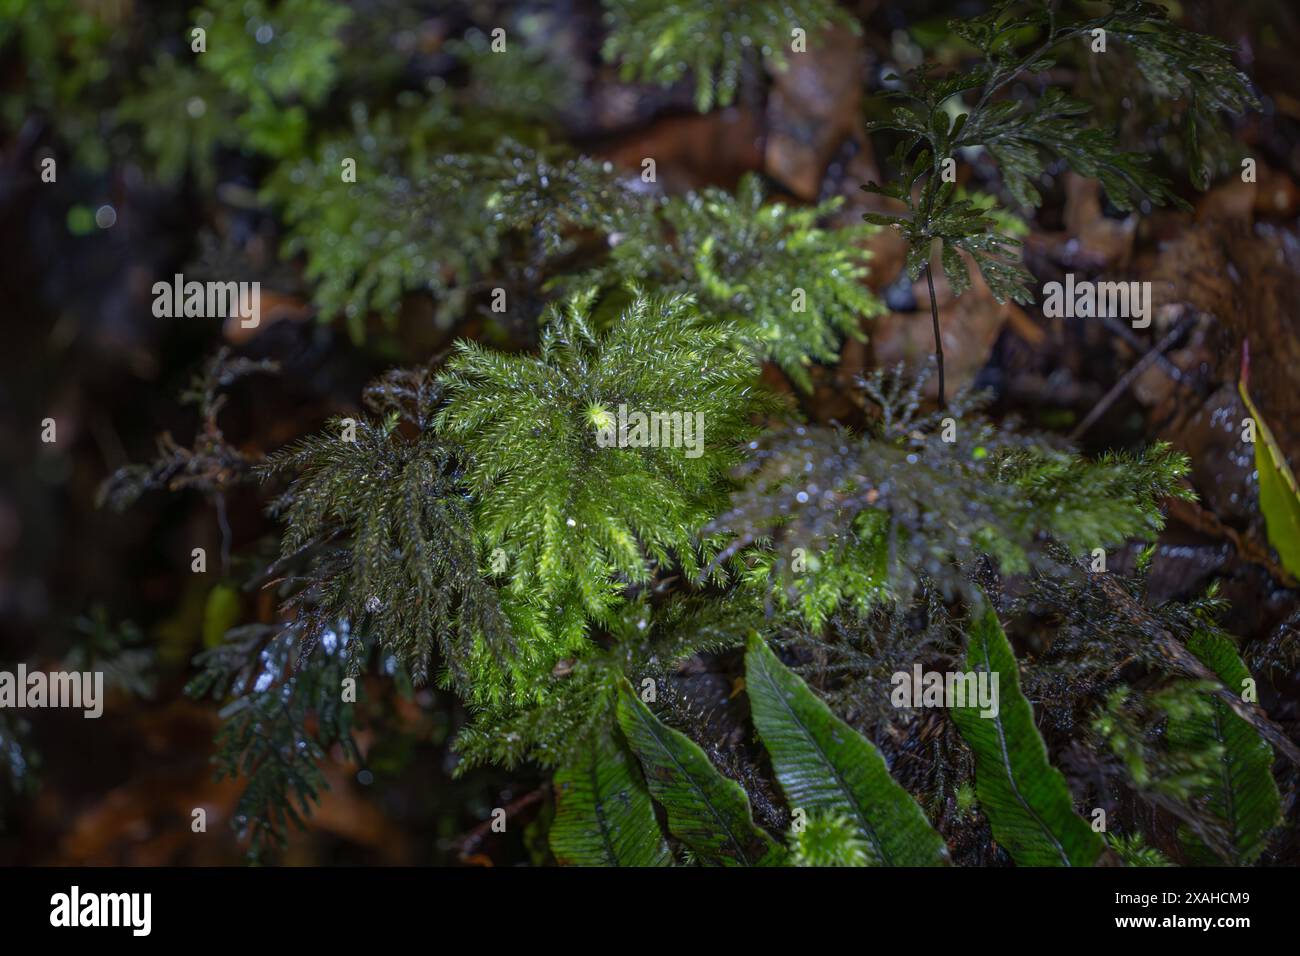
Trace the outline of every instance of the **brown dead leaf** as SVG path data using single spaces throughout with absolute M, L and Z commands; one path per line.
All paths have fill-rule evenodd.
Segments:
M 1256 182 L 1245 183 L 1236 175 L 1204 194 L 1197 203 L 1196 221 L 1203 223 L 1229 220 L 1252 221 L 1256 218 L 1269 218 L 1286 219 L 1294 216 L 1300 203 L 1300 192 L 1289 176 L 1259 162 L 1256 169 Z
M 744 173 L 761 170 L 763 166 L 761 118 L 751 109 L 734 107 L 707 114 L 666 117 L 656 121 L 646 128 L 620 138 L 598 151 L 598 155 L 621 167 L 641 173 L 643 159 L 655 159 L 657 182 L 665 193 L 680 193 L 712 184 L 732 189 Z
M 993 346 L 1016 305 L 1009 303 L 1001 304 L 996 301 L 978 273 L 972 268 L 972 288 L 955 300 L 940 271 L 935 272 L 936 298 L 939 304 L 939 319 L 945 362 L 946 389 L 949 396 L 973 382 L 976 375 L 987 361 Z M 889 366 L 901 361 L 911 368 L 927 362 L 934 351 L 933 321 L 929 309 L 928 291 L 923 279 L 917 292 L 917 311 L 906 313 L 892 312 L 872 322 L 868 331 L 876 365 Z M 936 398 L 938 393 L 937 376 L 931 376 L 926 388 L 927 397 Z
M 1255 213 L 1257 217 L 1287 219 L 1295 216 L 1300 205 L 1300 192 L 1292 178 L 1284 172 L 1272 169 L 1261 162 L 1257 168 L 1257 188 L 1255 194 Z
M 234 345 L 243 345 L 262 333 L 268 327 L 278 321 L 290 321 L 299 322 L 306 321 L 312 317 L 314 311 L 310 305 L 297 297 L 262 289 L 260 293 L 260 314 L 258 324 L 252 327 L 244 327 L 244 320 L 249 317 L 237 315 L 228 317 L 223 324 L 223 335 L 226 341 Z
M 1026 246 L 1057 261 L 1067 270 L 1121 270 L 1128 266 L 1132 253 L 1138 218 L 1130 216 L 1122 220 L 1111 219 L 1102 214 L 1100 181 L 1068 172 L 1064 180 L 1066 199 L 1064 214 L 1064 231 L 1056 233 L 1035 233 L 1026 239 Z
M 809 39 L 811 54 L 791 56 L 787 70 L 774 72 L 766 109 L 767 137 L 765 154 L 767 171 L 798 197 L 811 202 L 819 196 L 826 167 L 848 137 L 863 142 L 860 100 L 865 57 L 861 38 L 845 30 L 833 30 Z
M 1240 220 L 1249 221 L 1253 220 L 1258 188 L 1257 183 L 1246 183 L 1233 179 L 1215 187 L 1200 197 L 1197 203 L 1196 216 L 1197 222 L 1224 220 Z

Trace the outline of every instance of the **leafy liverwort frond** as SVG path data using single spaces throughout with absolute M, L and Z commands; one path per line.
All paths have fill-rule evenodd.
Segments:
M 466 286 L 489 270 L 511 235 L 519 235 L 540 258 L 563 252 L 574 229 L 613 228 L 633 202 L 618 186 L 609 165 L 550 149 L 534 148 L 506 138 L 489 151 L 452 153 L 417 165 L 381 153 L 371 160 L 379 166 L 351 183 L 340 180 L 340 161 L 358 149 L 351 139 L 325 144 L 317 162 L 305 161 L 278 173 L 263 193 L 282 204 L 291 230 L 283 251 L 307 254 L 306 277 L 315 284 L 314 299 L 323 319 L 343 313 L 358 340 L 368 311 L 392 318 L 405 292 L 425 291 L 437 296 L 445 323 L 464 312 Z M 403 124 L 382 132 L 361 128 L 356 134 L 363 142 L 375 139 L 404 146 L 403 129 L 427 133 L 417 112 Z
M 1217 708 L 1223 705 L 1211 696 L 1212 684 L 1178 678 L 1155 690 L 1138 690 L 1123 684 L 1113 687 L 1090 726 L 1103 744 L 1094 752 L 1114 755 L 1124 772 L 1124 781 L 1146 804 L 1166 810 L 1181 822 L 1180 832 L 1202 852 L 1232 858 L 1235 854 L 1227 823 L 1194 796 L 1213 789 L 1226 756 L 1222 742 L 1212 733 L 1197 732 L 1213 722 Z
M 217 175 L 215 158 L 217 147 L 233 145 L 239 137 L 236 122 L 242 101 L 226 87 L 220 79 L 207 71 L 184 68 L 172 55 L 164 53 L 142 71 L 143 87 L 139 92 L 120 99 L 115 111 L 116 120 L 126 126 L 139 126 L 143 145 L 155 162 L 157 175 L 165 181 L 176 182 L 187 169 L 192 169 L 204 190 L 212 190 Z
M 1052 539 L 1076 555 L 1116 545 L 1130 538 L 1150 540 L 1163 525 L 1161 503 L 1167 495 L 1187 495 L 1178 482 L 1188 467 L 1185 457 L 1163 444 L 1133 455 L 1106 455 L 1093 461 L 955 407 L 940 421 L 935 414 L 915 419 L 915 385 L 904 408 L 891 408 L 879 374 L 867 393 L 885 404 L 885 416 L 874 434 L 856 435 L 842 429 L 800 426 L 775 435 L 755 447 L 739 472 L 744 485 L 709 529 L 733 535 L 723 558 L 754 544 L 776 543 L 776 556 L 767 564 L 809 622 L 817 626 L 847 597 L 863 612 L 887 596 L 907 602 L 922 579 L 932 579 L 945 594 L 973 597 L 969 575 L 983 558 L 994 558 L 1005 574 L 1059 566 L 1045 546 Z M 795 575 L 794 560 L 802 555 L 805 565 Z
M 1071 19 L 1052 2 L 1032 1 L 999 4 L 986 15 L 951 22 L 952 29 L 977 48 L 984 62 L 964 75 L 964 82 L 947 78 L 938 82 L 918 71 L 912 96 L 932 108 L 960 89 L 979 91 L 952 147 L 986 146 L 1002 165 L 1007 186 L 1018 202 L 1036 207 L 1040 198 L 1031 181 L 1043 171 L 1042 154 L 1056 154 L 1079 173 L 1100 179 L 1118 208 L 1128 208 L 1134 194 L 1158 202 L 1179 202 L 1160 179 L 1145 169 L 1146 158 L 1122 151 L 1109 133 L 1071 120 L 1091 111 L 1091 105 L 1068 98 L 1059 87 L 1044 86 L 1038 98 L 995 97 L 1016 79 L 1048 71 L 1059 58 L 1118 57 L 1137 68 L 1159 98 L 1185 101 L 1183 141 L 1190 147 L 1189 163 L 1198 186 L 1206 189 L 1208 168 L 1197 143 L 1202 129 L 1214 126 L 1220 113 L 1237 114 L 1259 105 L 1247 79 L 1231 62 L 1231 48 L 1219 40 L 1181 28 L 1161 5 L 1143 0 L 1115 0 L 1105 5 L 1079 5 L 1082 15 Z M 923 115 L 911 130 L 935 143 Z
M 220 79 L 229 91 L 247 100 L 237 120 L 251 147 L 275 157 L 291 156 L 301 150 L 308 128 L 306 108 L 320 105 L 336 82 L 339 56 L 344 46 L 339 32 L 354 14 L 347 5 L 329 0 L 282 0 L 274 5 L 263 0 L 254 0 L 238 6 L 215 4 L 211 12 L 201 11 L 196 21 L 208 30 L 208 52 L 198 58 L 202 68 Z
M 535 237 L 542 255 L 555 256 L 568 248 L 567 238 L 574 229 L 596 229 L 611 233 L 639 207 L 633 194 L 623 188 L 614 177 L 612 164 L 551 149 L 536 149 L 505 138 L 492 152 L 483 154 L 457 154 L 442 158 L 431 171 L 444 190 L 475 198 L 483 210 L 492 233 L 499 236 L 514 231 Z
M 760 177 L 747 173 L 733 195 L 716 187 L 663 201 L 620 229 L 607 263 L 587 276 L 609 287 L 634 276 L 654 288 L 695 294 L 705 318 L 734 322 L 742 339 L 759 357 L 776 363 L 804 389 L 812 388 L 807 368 L 812 361 L 835 361 L 842 337 L 862 339 L 861 320 L 881 314 L 884 308 L 864 284 L 868 254 L 862 246 L 874 227 L 824 228 L 821 224 L 843 204 L 839 197 L 815 206 L 799 208 L 780 202 L 765 203 Z

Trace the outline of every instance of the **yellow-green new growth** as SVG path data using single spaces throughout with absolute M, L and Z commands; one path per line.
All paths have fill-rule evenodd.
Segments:
M 603 48 L 605 59 L 622 61 L 622 78 L 670 86 L 691 71 L 695 79 L 695 105 L 700 112 L 730 105 L 736 96 L 747 55 L 760 52 L 766 63 L 775 70 L 787 69 L 789 53 L 803 52 L 815 45 L 815 35 L 831 26 L 859 31 L 858 23 L 833 0 L 748 0 L 739 3 L 732 0 L 605 0 L 606 20 L 612 27 Z
M 751 173 L 741 180 L 735 194 L 713 188 L 666 200 L 629 222 L 605 266 L 591 273 L 595 280 L 611 286 L 632 275 L 654 288 L 695 293 L 706 318 L 734 322 L 742 342 L 759 358 L 776 363 L 802 388 L 811 389 L 810 363 L 837 361 L 843 337 L 863 339 L 862 320 L 881 314 L 884 308 L 865 285 L 868 255 L 862 244 L 876 228 L 858 225 L 837 229 L 824 227 L 843 202 L 837 198 L 815 206 L 799 207 L 780 202 L 766 202 L 760 179 Z
M 734 330 L 726 324 L 703 324 L 689 296 L 650 297 L 633 290 L 632 300 L 607 329 L 598 331 L 590 318 L 595 295 L 581 292 L 549 311 L 538 355 L 509 355 L 460 341 L 442 377 L 450 399 L 438 417 L 438 429 L 468 450 L 466 481 L 475 498 L 475 527 L 488 551 L 501 547 L 510 557 L 506 590 L 520 599 L 527 595 L 552 611 L 577 609 L 602 620 L 627 586 L 647 583 L 659 566 L 677 566 L 692 576 L 700 571 L 698 530 L 725 505 L 729 469 L 739 461 L 738 445 L 752 433 L 751 415 L 763 407 L 754 363 L 734 347 Z

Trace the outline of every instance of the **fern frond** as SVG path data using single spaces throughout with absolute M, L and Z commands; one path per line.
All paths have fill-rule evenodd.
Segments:
M 635 761 L 627 755 L 618 741 L 608 734 L 596 737 L 580 756 L 555 773 L 556 815 L 549 832 L 549 842 L 557 861 L 565 865 L 594 866 L 671 866 L 672 857 L 659 828 L 651 801 Z
M 784 667 L 760 637 L 751 637 L 746 654 L 746 685 L 758 734 L 771 757 L 773 768 L 791 807 L 803 810 L 805 814 L 835 814 L 851 820 L 866 848 L 869 861 L 876 865 L 940 866 L 948 862 L 947 848 L 911 795 L 893 780 L 878 749 L 833 714 L 801 679 Z
M 1104 846 L 1100 838 L 1074 810 L 1072 797 L 1061 774 L 1048 763 L 1046 748 L 1035 726 L 1031 706 L 1020 691 L 1017 660 L 993 609 L 986 606 L 973 621 L 969 634 L 968 671 L 998 676 L 996 716 L 983 716 L 979 704 L 969 701 L 951 710 L 953 720 L 976 755 L 976 791 L 980 806 L 992 825 L 994 836 L 1019 865 L 1064 866 L 1092 866 Z
M 666 810 L 670 832 L 688 846 L 701 861 L 711 865 L 756 866 L 779 864 L 784 854 L 783 849 L 752 821 L 749 801 L 740 785 L 718 773 L 702 750 L 687 737 L 663 724 L 640 700 L 625 680 L 620 686 L 617 718 L 625 736 L 643 766 L 651 793 Z
M 1228 842 L 1227 864 L 1250 865 L 1266 848 L 1271 831 L 1281 823 L 1281 797 L 1272 775 L 1273 751 L 1254 727 L 1237 715 L 1222 700 L 1206 696 L 1209 711 L 1170 721 L 1169 732 L 1171 744 L 1192 745 L 1212 743 L 1219 757 L 1209 784 L 1193 795 L 1224 825 Z M 1243 691 L 1248 680 L 1253 680 L 1229 638 L 1210 630 L 1200 630 L 1188 642 L 1188 649 L 1219 676 L 1227 688 Z M 1192 856 L 1204 862 L 1207 848 L 1190 833 L 1184 839 Z

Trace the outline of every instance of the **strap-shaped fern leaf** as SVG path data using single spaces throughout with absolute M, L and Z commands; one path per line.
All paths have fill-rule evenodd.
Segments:
M 641 762 L 651 794 L 666 809 L 669 830 L 692 850 L 701 862 L 713 865 L 747 866 L 779 864 L 785 852 L 752 821 L 748 798 L 741 786 L 716 770 L 702 749 L 684 735 L 666 726 L 642 703 L 626 680 L 622 682 L 618 704 L 618 721 L 630 745 Z
M 856 826 L 866 842 L 873 865 L 942 865 L 948 862 L 947 847 L 910 794 L 892 778 L 881 754 L 871 742 L 843 722 L 807 686 L 803 680 L 783 665 L 758 635 L 751 635 L 746 655 L 746 685 L 758 734 L 770 754 L 774 770 L 791 807 L 810 813 L 844 813 Z
M 671 855 L 654 814 L 652 802 L 633 761 L 610 734 L 602 734 L 595 738 L 567 765 L 557 771 L 554 778 L 556 813 L 549 835 L 551 848 L 560 864 L 587 866 L 666 866 L 671 864 Z
M 1168 732 L 1171 742 L 1218 746 L 1221 755 L 1212 786 L 1203 794 L 1209 810 L 1223 822 L 1233 853 L 1224 861 L 1233 865 L 1253 864 L 1267 846 L 1269 832 L 1281 821 L 1280 794 L 1271 773 L 1274 753 L 1255 728 L 1238 716 L 1221 698 L 1211 697 L 1209 714 L 1170 721 Z M 1188 642 L 1189 650 L 1220 677 L 1228 688 L 1239 694 L 1250 674 L 1230 640 L 1220 634 L 1200 630 Z M 1214 863 L 1214 854 L 1200 841 L 1189 835 L 1183 841 L 1194 863 Z
M 1004 846 L 1019 866 L 1092 866 L 1104 846 L 1100 838 L 1073 809 L 1071 795 L 1062 774 L 1049 764 L 1045 745 L 1035 726 L 1031 705 L 1020 691 L 1016 658 L 993 609 L 986 606 L 977 616 L 968 636 L 968 666 L 971 670 L 998 674 L 998 715 L 983 718 L 978 703 L 967 700 L 963 706 L 952 708 L 952 717 L 976 756 L 976 794 L 997 841 Z

